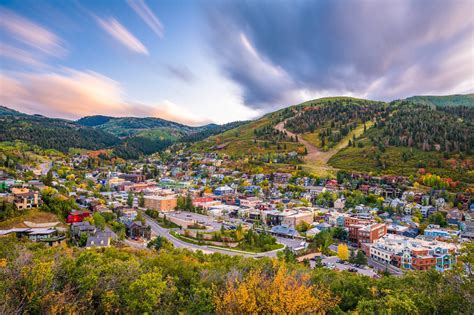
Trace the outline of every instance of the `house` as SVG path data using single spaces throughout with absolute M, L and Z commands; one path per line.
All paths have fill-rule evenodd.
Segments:
M 222 196 L 229 195 L 234 193 L 234 189 L 226 185 L 224 186 L 219 187 L 214 190 L 214 194 L 217 196 Z
M 30 190 L 31 189 L 25 188 L 12 188 L 11 190 L 14 199 L 14 203 L 17 209 L 20 210 L 33 208 L 37 208 L 39 205 L 39 197 L 38 192 Z
M 105 231 L 98 231 L 93 235 L 89 235 L 85 246 L 86 248 L 99 247 L 108 247 L 111 245 L 111 241 L 116 238 L 116 234 L 109 229 L 107 227 Z
M 289 237 L 294 237 L 298 236 L 298 232 L 294 229 L 290 227 L 283 225 L 276 225 L 278 226 L 273 226 L 270 232 L 275 235 Z
M 133 239 L 140 238 L 149 240 L 151 237 L 151 228 L 149 225 L 143 224 L 139 221 L 133 221 L 127 224 L 126 225 L 126 233 L 128 237 Z
M 150 209 L 152 209 L 165 212 L 174 210 L 177 206 L 177 197 L 173 195 L 171 196 L 144 196 L 144 207 Z
M 334 201 L 334 208 L 337 210 L 343 210 L 345 206 L 345 202 L 346 202 L 344 198 L 343 197 L 341 198 L 336 199 L 336 201 Z
M 73 222 L 70 227 L 71 235 L 71 237 L 77 240 L 80 238 L 83 233 L 86 233 L 87 235 L 91 235 L 95 234 L 97 228 L 88 221 L 83 221 L 81 222 Z
M 70 212 L 66 219 L 66 223 L 69 223 L 82 222 L 85 218 L 90 216 L 90 212 L 86 210 L 74 210 Z
M 463 215 L 461 211 L 457 209 L 453 209 L 447 214 L 446 219 L 448 224 L 458 225 L 462 220 Z

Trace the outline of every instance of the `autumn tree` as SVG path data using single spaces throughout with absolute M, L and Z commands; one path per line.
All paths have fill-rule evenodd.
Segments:
M 281 265 L 273 276 L 257 269 L 251 271 L 247 276 L 242 279 L 229 279 L 222 293 L 216 293 L 214 300 L 218 314 L 290 314 L 315 313 L 325 313 L 336 306 L 337 300 L 329 291 L 324 288 L 311 285 L 307 275 L 301 275 L 294 272 L 289 272 L 285 265 Z
M 337 255 L 341 260 L 345 260 L 345 261 L 349 259 L 349 253 L 348 246 L 345 244 L 339 244 L 337 248 Z

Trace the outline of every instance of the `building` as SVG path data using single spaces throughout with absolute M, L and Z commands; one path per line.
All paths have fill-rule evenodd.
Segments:
M 66 219 L 66 223 L 72 223 L 70 224 L 77 222 L 82 222 L 86 217 L 90 216 L 90 212 L 85 210 L 83 211 L 74 210 L 70 212 Z
M 312 224 L 314 216 L 312 212 L 308 211 L 299 211 L 301 212 L 294 213 L 283 217 L 283 225 L 285 225 L 289 227 L 296 228 L 300 223 L 304 222 L 308 224 Z
M 217 196 L 222 196 L 229 195 L 234 193 L 234 189 L 226 185 L 224 186 L 219 187 L 214 190 L 214 194 Z
M 364 243 L 372 243 L 387 234 L 387 228 L 386 224 L 376 223 L 372 223 L 367 225 L 359 224 L 353 224 L 348 226 L 349 234 L 349 241 L 356 243 L 360 246 Z
M 127 236 L 133 239 L 140 238 L 149 240 L 151 237 L 151 228 L 149 225 L 143 224 L 139 221 L 133 221 L 127 224 L 126 225 L 126 232 Z
M 413 239 L 397 235 L 386 235 L 372 244 L 365 244 L 364 249 L 369 257 L 374 260 L 384 264 L 391 265 L 404 269 L 421 270 L 425 270 L 434 268 L 439 271 L 443 271 L 451 269 L 456 260 L 455 255 L 457 251 L 456 245 L 448 243 L 436 241 L 428 241 L 420 239 Z
M 17 209 L 20 210 L 26 209 L 37 208 L 39 204 L 39 197 L 38 192 L 30 190 L 31 189 L 25 188 L 12 188 L 12 192 L 14 199 L 14 203 Z
M 165 212 L 168 211 L 173 211 L 177 206 L 177 200 L 176 196 L 145 196 L 144 199 L 144 207 L 148 209 L 151 209 Z

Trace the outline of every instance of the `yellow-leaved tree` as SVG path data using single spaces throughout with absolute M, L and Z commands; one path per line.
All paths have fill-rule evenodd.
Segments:
M 348 247 L 346 244 L 339 244 L 337 248 L 337 253 L 338 257 L 342 260 L 348 260 L 349 256 L 349 252 Z
M 305 313 L 320 314 L 324 314 L 335 306 L 338 301 L 327 289 L 320 287 L 316 287 L 310 283 L 308 275 L 300 275 L 295 272 L 289 272 L 285 266 L 281 265 L 274 275 L 269 275 L 261 270 L 254 270 L 241 280 L 235 279 L 228 281 L 224 290 L 216 294 L 214 298 L 216 309 L 219 314 L 289 314 L 300 314 Z

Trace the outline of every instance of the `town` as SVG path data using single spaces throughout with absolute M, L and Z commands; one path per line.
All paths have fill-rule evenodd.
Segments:
M 355 272 L 374 277 L 384 273 L 400 275 L 409 270 L 435 269 L 442 272 L 453 268 L 461 245 L 474 239 L 474 205 L 469 194 L 448 192 L 444 189 L 426 189 L 404 177 L 390 176 L 372 176 L 338 171 L 337 178 L 319 178 L 297 170 L 291 173 L 244 173 L 231 168 L 233 162 L 224 155 L 215 153 L 203 154 L 182 152 L 164 161 L 159 154 L 140 161 L 98 166 L 99 158 L 85 154 L 77 154 L 68 159 L 57 159 L 41 170 L 21 169 L 20 174 L 30 173 L 34 179 L 22 181 L 2 173 L 0 182 L 3 215 L 7 217 L 9 212 L 47 211 L 57 214 L 56 221 L 24 222 L 0 230 L 0 236 L 13 235 L 54 246 L 66 242 L 73 246 L 89 248 L 95 247 L 124 246 L 143 248 L 155 244 L 157 238 L 164 239 L 175 246 L 195 251 L 260 258 L 264 256 L 296 261 L 310 266 Z

